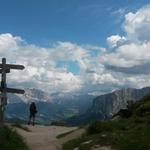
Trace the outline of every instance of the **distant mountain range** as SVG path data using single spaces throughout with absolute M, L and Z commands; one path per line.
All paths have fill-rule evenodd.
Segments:
M 138 89 L 134 89 L 130 88 L 119 90 L 114 91 L 114 92 L 102 95 L 99 96 L 94 99 L 92 104 L 91 106 L 84 114 L 73 117 L 66 120 L 66 123 L 73 125 L 75 125 L 87 123 L 93 120 L 100 119 L 105 120 L 103 119 L 108 119 L 110 118 L 121 109 L 124 108 L 126 108 L 127 104 L 127 101 L 137 101 L 143 97 L 145 95 L 149 93 L 150 93 L 150 87 L 144 87 L 146 88 Z
M 46 92 L 36 89 L 26 89 L 24 95 L 9 94 L 8 97 L 8 104 L 6 108 L 5 118 L 9 121 L 20 121 L 27 122 L 29 114 L 29 106 L 32 101 L 36 103 L 38 111 L 37 117 L 36 119 L 38 123 L 42 123 L 46 124 L 51 122 L 54 121 L 65 120 L 63 119 L 69 118 L 73 116 L 78 115 L 85 113 L 88 108 L 92 105 L 92 101 L 94 97 L 89 95 L 72 95 L 61 93 L 57 93 L 49 94 Z
M 125 89 L 117 90 L 111 93 L 106 94 L 96 97 L 88 95 L 72 95 L 61 93 L 57 93 L 49 94 L 40 90 L 34 89 L 26 89 L 26 93 L 23 95 L 15 95 L 9 94 L 8 104 L 6 108 L 6 116 L 7 120 L 16 120 L 27 121 L 29 114 L 29 104 L 33 101 L 36 103 L 38 111 L 37 118 L 37 122 L 42 123 L 49 123 L 55 121 L 62 121 L 62 120 L 68 124 L 73 125 L 75 125 L 89 122 L 96 119 L 108 119 L 110 118 L 122 108 L 125 108 L 127 105 L 127 101 L 136 101 L 140 99 L 146 94 L 150 93 L 150 87 L 144 87 L 146 88 L 139 89 L 135 89 L 129 88 Z

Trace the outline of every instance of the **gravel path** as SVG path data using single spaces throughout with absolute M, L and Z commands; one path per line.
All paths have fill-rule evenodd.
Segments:
M 16 128 L 17 132 L 23 137 L 28 146 L 29 146 L 30 150 L 59 150 L 61 149 L 61 145 L 65 142 L 74 138 L 76 138 L 80 136 L 84 131 L 83 129 L 77 129 L 77 127 L 72 127 L 48 126 L 43 126 L 39 125 L 31 126 L 23 125 L 27 127 L 28 127 L 31 132 L 27 132 L 21 129 Z M 71 131 L 74 130 L 76 130 L 75 131 L 68 135 L 62 138 L 58 139 L 56 137 L 57 135 Z

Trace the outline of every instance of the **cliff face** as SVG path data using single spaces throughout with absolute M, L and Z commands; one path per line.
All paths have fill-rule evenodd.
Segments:
M 133 100 L 131 101 L 136 101 L 140 99 L 145 95 L 149 93 L 150 93 L 150 87 L 145 87 L 147 88 L 137 89 L 131 89 L 131 88 L 119 90 L 113 92 L 108 94 L 102 95 L 97 97 L 93 100 L 93 104 L 91 108 L 88 111 L 88 113 L 100 115 L 102 118 L 103 119 L 110 118 L 113 114 L 117 113 L 120 109 L 125 108 L 126 108 L 127 104 L 127 101 Z
M 99 119 L 101 120 L 105 119 L 109 119 L 121 109 L 124 108 L 126 108 L 127 104 L 127 101 L 131 101 L 132 100 L 134 102 L 139 100 L 144 97 L 144 95 L 150 93 L 150 87 L 145 87 L 147 88 L 138 89 L 134 89 L 130 88 L 114 91 L 114 92 L 102 95 L 99 96 L 94 99 L 92 105 L 86 112 L 87 113 L 80 114 L 82 115 L 75 116 L 64 121 L 68 124 L 71 125 L 77 125 L 89 123 L 92 121 Z

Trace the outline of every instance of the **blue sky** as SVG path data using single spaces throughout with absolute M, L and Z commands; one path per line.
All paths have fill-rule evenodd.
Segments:
M 7 58 L 8 62 L 15 62 L 24 65 L 26 69 L 21 72 L 12 72 L 12 74 L 8 76 L 9 84 L 17 87 L 38 88 L 51 92 L 76 93 L 87 93 L 97 95 L 105 92 L 109 92 L 115 89 L 127 87 L 141 88 L 150 85 L 150 22 L 150 4 L 149 0 L 12 0 L 0 0 L 0 56 Z
M 105 46 L 107 37 L 113 34 L 118 34 L 122 32 L 120 24 L 122 23 L 122 19 L 118 20 L 118 14 L 113 13 L 121 9 L 125 9 L 126 12 L 133 10 L 134 11 L 149 2 L 148 0 L 12 0 L 0 0 L 0 33 L 6 33 L 8 32 L 14 35 L 19 35 L 29 43 L 34 43 L 46 46 L 56 41 L 69 41 L 81 44 L 91 44 Z

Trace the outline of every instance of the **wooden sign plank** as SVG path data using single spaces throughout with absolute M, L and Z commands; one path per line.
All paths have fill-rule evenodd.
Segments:
M 10 69 L 14 69 L 23 70 L 25 67 L 22 65 L 15 65 L 11 64 L 7 64 L 6 63 L 5 68 Z M 3 64 L 0 64 L 0 68 L 4 67 L 3 66 Z
M 6 88 L 6 90 L 5 88 L 6 92 L 11 93 L 24 94 L 26 92 L 24 90 L 11 88 Z M 0 87 L 0 91 L 3 91 L 3 88 Z
M 21 89 L 8 88 L 6 88 L 6 92 L 12 93 L 23 94 L 25 93 L 25 91 Z
M 4 69 L 0 69 L 0 73 L 4 73 L 2 72 L 5 71 L 5 73 L 10 73 L 10 69 L 6 68 L 8 69 L 2 70 Z

